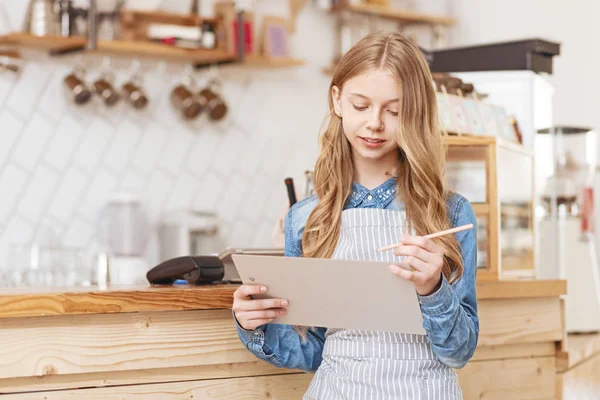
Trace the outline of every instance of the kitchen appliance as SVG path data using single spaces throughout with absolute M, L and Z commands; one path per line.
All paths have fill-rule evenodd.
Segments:
M 51 36 L 60 35 L 60 27 L 59 16 L 56 10 L 54 2 L 51 0 L 30 0 L 26 13 L 23 31 L 38 36 Z
M 543 216 L 540 222 L 540 264 L 546 266 L 540 277 L 548 279 L 567 279 L 566 315 L 566 328 L 568 332 L 588 332 L 600 330 L 600 265 L 598 261 L 593 208 L 593 189 L 597 166 L 596 161 L 597 138 L 595 132 L 588 128 L 559 126 L 538 131 L 537 143 L 548 152 L 554 155 L 551 159 L 550 169 L 546 170 L 545 185 L 541 195 Z
M 528 70 L 553 74 L 553 57 L 560 54 L 560 44 L 536 38 L 524 40 L 445 49 L 434 51 L 431 68 L 433 72 L 501 71 L 518 70 Z
M 223 244 L 220 237 L 219 219 L 216 213 L 212 212 L 206 212 L 195 210 L 180 210 L 167 213 L 161 222 L 159 227 L 160 257 L 162 261 L 168 260 L 176 257 L 187 256 L 207 255 L 217 253 L 223 249 Z
M 108 265 L 109 283 L 114 284 L 131 284 L 146 283 L 145 275 L 149 268 L 144 256 L 149 235 L 150 226 L 143 205 L 137 197 L 129 193 L 115 193 L 101 210 L 99 214 L 97 232 L 99 241 L 104 247 L 108 255 Z
M 198 285 L 219 282 L 223 279 L 224 273 L 224 267 L 222 262 L 217 256 L 184 256 L 168 260 L 160 264 L 148 271 L 147 276 L 148 281 L 152 284 L 171 284 L 180 279 L 186 280 L 189 284 Z
M 185 280 L 188 284 L 197 285 L 215 283 L 241 283 L 241 280 L 233 261 L 232 256 L 237 254 L 248 255 L 277 256 L 284 256 L 284 248 L 258 248 L 254 249 L 234 248 L 228 248 L 217 254 L 198 256 L 188 256 L 176 257 L 165 261 L 151 269 L 147 274 L 148 281 L 152 284 L 171 284 L 178 280 Z

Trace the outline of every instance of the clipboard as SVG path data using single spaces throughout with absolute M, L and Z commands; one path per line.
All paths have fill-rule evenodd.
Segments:
M 232 258 L 243 283 L 264 285 L 268 288 L 266 293 L 252 298 L 281 298 L 289 301 L 286 314 L 273 320 L 273 324 L 282 324 L 379 331 L 425 335 L 421 311 L 416 292 L 413 284 L 394 275 L 389 271 L 389 263 L 383 262 L 269 256 L 241 255 L 233 254 Z

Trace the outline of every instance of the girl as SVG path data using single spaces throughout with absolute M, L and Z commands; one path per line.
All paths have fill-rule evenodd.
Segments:
M 462 395 L 454 369 L 463 367 L 475 352 L 479 329 L 475 288 L 476 258 L 476 229 L 429 240 L 422 235 L 470 223 L 476 223 L 472 207 L 464 197 L 446 190 L 443 178 L 444 152 L 431 73 L 417 46 L 397 33 L 385 34 L 368 35 L 344 55 L 336 70 L 330 86 L 330 122 L 320 141 L 320 153 L 314 170 L 316 195 L 302 200 L 290 209 L 285 220 L 286 256 L 385 261 L 390 262 L 390 279 L 404 279 L 413 282 L 420 303 L 426 336 L 357 330 L 296 327 L 269 323 L 286 311 L 287 301 L 283 299 L 252 300 L 251 296 L 267 290 L 257 285 L 243 285 L 235 292 L 233 307 L 240 337 L 245 346 L 259 358 L 281 367 L 317 371 L 303 399 L 461 399 Z M 401 240 L 402 247 L 379 254 L 375 249 Z M 411 266 L 411 271 L 398 267 L 400 256 Z M 408 230 L 416 235 L 402 235 Z

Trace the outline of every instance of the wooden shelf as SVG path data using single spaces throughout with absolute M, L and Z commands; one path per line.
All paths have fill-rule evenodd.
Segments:
M 70 37 L 48 36 L 37 36 L 26 33 L 17 32 L 0 37 L 0 44 L 4 44 L 13 45 L 18 47 L 34 49 L 38 50 L 57 51 L 80 47 L 86 45 L 86 39 L 82 37 Z
M 235 60 L 235 55 L 218 50 L 202 50 L 178 48 L 166 45 L 156 43 L 137 41 L 123 41 L 119 40 L 109 41 L 98 40 L 97 49 L 89 52 L 103 54 L 109 54 L 169 60 L 175 60 L 195 62 L 214 62 Z M 14 33 L 0 38 L 0 43 L 5 42 L 19 47 L 51 51 L 63 51 L 71 49 L 76 49 L 86 45 L 88 39 L 81 37 L 76 37 L 36 36 L 25 33 Z
M 476 216 L 485 215 L 489 214 L 489 211 L 490 207 L 488 203 L 472 203 L 472 207 L 476 215 Z
M 98 54 L 116 55 L 133 57 L 152 58 L 169 61 L 186 61 L 198 64 L 205 64 L 224 62 L 235 62 L 236 55 L 219 50 L 191 49 L 179 48 L 157 43 L 138 41 L 125 41 L 121 40 L 107 41 L 98 40 L 97 49 L 87 52 Z M 0 37 L 0 44 L 9 44 L 17 47 L 48 51 L 64 51 L 84 47 L 88 39 L 81 37 L 65 37 L 47 36 L 42 37 L 24 33 L 14 33 Z M 302 60 L 291 58 L 268 58 L 260 56 L 253 56 L 247 58 L 242 65 L 261 67 L 286 67 L 299 66 L 305 64 Z
M 20 59 L 21 57 L 20 53 L 16 51 L 8 50 L 0 50 L 0 57 L 6 57 L 14 59 Z
M 444 137 L 444 143 L 449 146 L 485 146 L 495 144 L 500 147 L 528 156 L 533 156 L 533 152 L 524 147 L 522 144 L 499 137 L 491 136 L 467 135 L 455 136 L 457 135 L 449 135 Z
M 461 136 L 449 135 L 444 137 L 444 144 L 451 146 L 482 146 L 496 143 L 496 137 L 490 136 L 471 136 L 463 135 Z
M 354 13 L 361 14 L 370 15 L 385 19 L 392 20 L 399 23 L 408 24 L 416 24 L 439 25 L 450 26 L 456 23 L 455 19 L 447 16 L 435 15 L 431 15 L 410 10 L 394 9 L 383 6 L 368 4 L 357 4 L 355 5 L 341 5 L 333 7 L 332 11 L 337 12 L 346 10 Z
M 322 72 L 325 74 L 329 75 L 333 75 L 335 71 L 336 67 L 335 65 L 330 65 L 332 66 L 324 67 L 322 68 Z
M 300 66 L 304 65 L 304 61 L 302 60 L 289 57 L 285 57 L 269 58 L 262 56 L 246 56 L 243 65 L 253 66 L 260 67 L 289 67 Z

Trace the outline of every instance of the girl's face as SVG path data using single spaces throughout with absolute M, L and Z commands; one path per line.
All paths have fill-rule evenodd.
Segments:
M 398 147 L 395 137 L 395 132 L 398 127 L 399 98 L 398 83 L 390 72 L 379 70 L 366 72 L 349 80 L 344 84 L 342 92 L 338 87 L 332 87 L 332 95 L 336 114 L 342 115 L 342 122 L 344 133 L 352 147 L 354 155 L 365 159 L 378 160 L 390 155 L 391 152 L 397 153 Z

